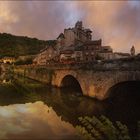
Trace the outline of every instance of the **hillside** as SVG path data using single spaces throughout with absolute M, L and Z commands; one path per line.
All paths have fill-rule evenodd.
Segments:
M 35 54 L 39 53 L 40 50 L 46 47 L 46 45 L 47 45 L 51 44 L 50 45 L 55 43 L 55 41 L 53 40 L 43 41 L 45 40 L 40 40 L 36 38 L 31 38 L 24 36 L 17 36 L 5 33 L 0 33 L 0 57 L 9 56 L 14 56 L 16 57 L 20 55 L 28 55 Z

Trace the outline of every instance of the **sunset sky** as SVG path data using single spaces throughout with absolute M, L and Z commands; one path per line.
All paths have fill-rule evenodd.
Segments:
M 5 32 L 17 35 L 21 35 L 25 36 L 34 37 L 45 40 L 52 39 L 56 39 L 59 33 L 63 32 L 64 28 L 73 27 L 77 20 L 82 20 L 85 27 L 90 28 L 93 32 L 93 39 L 98 39 L 102 38 L 103 42 L 103 45 L 109 45 L 116 51 L 129 52 L 132 45 L 134 45 L 137 53 L 140 53 L 140 1 L 115 1 L 117 2 L 111 1 L 75 1 L 19 1 L 21 2 L 13 1 L 0 1 L 0 32 Z

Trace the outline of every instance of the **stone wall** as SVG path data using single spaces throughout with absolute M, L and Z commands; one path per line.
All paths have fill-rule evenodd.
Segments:
M 117 84 L 121 82 L 132 81 L 140 81 L 140 62 L 138 61 L 128 61 L 124 63 L 125 62 L 120 61 L 116 62 L 112 61 L 114 62 L 109 62 L 107 63 L 103 62 L 98 64 L 90 65 L 90 68 L 88 63 L 88 65 L 77 65 L 72 67 L 71 65 L 60 66 L 56 67 L 57 66 L 43 67 L 38 67 L 26 66 L 20 67 L 22 66 L 15 67 L 15 73 L 28 77 L 32 79 L 40 81 L 44 83 L 59 87 L 63 86 L 62 85 L 61 83 L 64 77 L 69 75 L 74 77 L 79 83 L 81 87 L 83 94 L 83 95 L 92 97 L 96 98 L 100 100 L 106 99 L 109 95 L 108 92 L 110 88 Z

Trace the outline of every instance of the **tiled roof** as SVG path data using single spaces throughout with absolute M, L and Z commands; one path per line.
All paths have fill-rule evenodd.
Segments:
M 98 40 L 94 40 L 85 42 L 84 45 L 101 45 L 102 44 L 102 40 L 100 39 Z
M 60 33 L 58 37 L 57 36 L 57 40 L 59 38 L 65 38 L 63 33 Z
M 55 50 L 56 50 L 58 49 L 54 46 L 50 46 L 50 45 L 46 47 L 39 52 L 42 52 L 46 50 L 51 47 L 52 48 Z
M 129 55 L 131 54 L 127 53 L 116 52 L 113 54 L 116 54 L 124 56 L 131 56 Z

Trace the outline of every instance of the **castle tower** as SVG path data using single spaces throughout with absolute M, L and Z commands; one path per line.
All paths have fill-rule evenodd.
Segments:
M 77 21 L 75 25 L 76 30 L 77 29 L 81 29 L 82 31 L 82 21 Z

